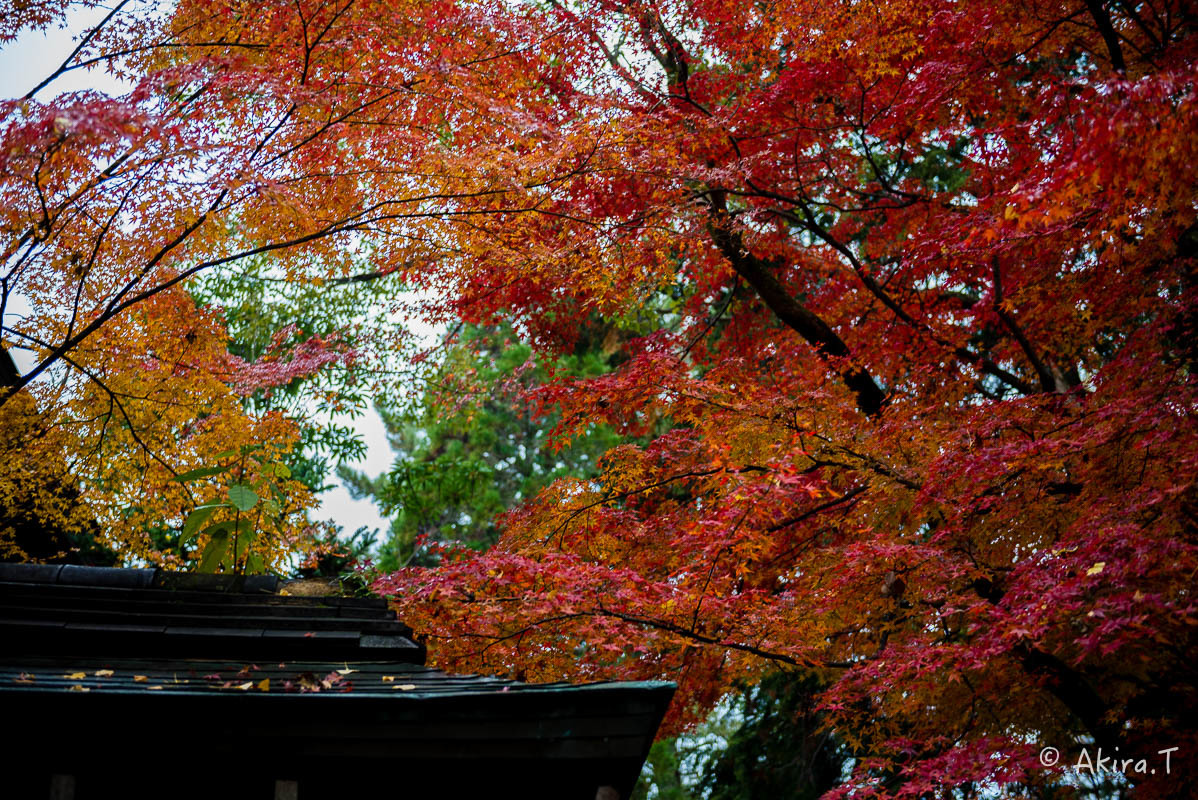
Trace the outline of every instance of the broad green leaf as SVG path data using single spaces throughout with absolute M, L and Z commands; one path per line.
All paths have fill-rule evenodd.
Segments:
M 211 536 L 226 536 L 232 532 L 234 527 L 234 522 L 231 520 L 225 520 L 213 524 L 204 529 L 202 533 Z
M 200 573 L 214 573 L 227 552 L 228 544 L 227 534 L 214 535 L 205 548 L 198 569 Z
M 228 466 L 214 466 L 202 467 L 174 476 L 172 480 L 183 483 L 217 475 L 228 471 L 232 465 Z
M 257 553 L 250 553 L 246 560 L 245 571 L 248 574 L 261 574 L 266 571 L 263 557 Z
M 289 478 L 292 474 L 290 469 L 284 463 L 274 462 L 263 465 L 261 472 L 265 475 L 273 475 L 280 478 Z
M 200 533 L 201 527 L 211 516 L 216 509 L 227 506 L 223 503 L 198 506 L 189 514 L 184 523 L 179 543 L 181 545 L 189 541 Z
M 231 502 L 242 512 L 248 511 L 256 505 L 259 499 L 258 495 L 255 493 L 251 487 L 245 484 L 238 483 L 229 487 L 228 492 L 228 496 Z
M 235 538 L 234 555 L 234 561 L 239 562 L 248 550 L 252 543 L 255 537 L 255 532 L 248 520 L 242 520 L 238 525 L 238 532 Z M 240 523 L 246 523 L 244 526 Z

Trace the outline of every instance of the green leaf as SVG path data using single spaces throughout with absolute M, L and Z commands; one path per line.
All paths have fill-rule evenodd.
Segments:
M 234 522 L 231 520 L 225 520 L 213 524 L 204 529 L 202 533 L 212 536 L 226 535 L 232 532 L 234 527 Z
M 245 571 L 248 574 L 261 574 L 266 571 L 263 557 L 257 553 L 252 553 L 247 557 Z
M 234 562 L 240 562 L 252 543 L 255 537 L 255 532 L 249 522 L 249 520 L 242 520 L 238 525 L 238 533 L 235 540 L 234 557 Z
M 249 485 L 238 483 L 229 487 L 228 492 L 228 496 L 230 500 L 240 511 L 245 512 L 250 510 L 257 504 L 259 497 Z
M 275 462 L 264 465 L 262 468 L 262 474 L 272 474 L 277 477 L 285 479 L 291 477 L 292 473 L 288 466 L 282 463 Z
M 202 573 L 214 573 L 227 552 L 228 544 L 228 537 L 226 532 L 218 535 L 214 535 L 205 548 L 198 569 Z
M 230 520 L 225 520 L 211 525 L 185 539 L 181 539 L 181 543 L 201 534 L 205 534 L 214 539 L 227 536 L 233 529 L 234 522 Z
M 181 545 L 189 541 L 199 534 L 201 527 L 211 516 L 216 509 L 227 506 L 223 503 L 201 505 L 192 510 L 184 522 L 179 543 Z
M 231 469 L 232 465 L 228 466 L 210 466 L 197 468 L 177 475 L 172 478 L 173 481 L 184 483 L 220 474 L 225 472 Z

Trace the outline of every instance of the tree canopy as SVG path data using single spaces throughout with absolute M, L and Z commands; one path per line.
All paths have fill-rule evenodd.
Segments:
M 681 684 L 670 725 L 694 721 L 726 691 L 780 667 L 822 690 L 818 714 L 854 759 L 841 795 L 921 796 L 951 787 L 1060 785 L 1036 758 L 1041 747 L 1099 746 L 1145 758 L 1197 746 L 1193 577 L 1196 564 L 1196 183 L 1195 10 L 1185 0 L 964 0 L 764 3 L 745 0 L 445 2 L 179 0 L 159 7 L 119 4 L 62 67 L 103 64 L 134 82 L 123 98 L 88 92 L 4 101 L 0 172 L 3 298 L 27 297 L 30 313 L 3 321 L 3 346 L 31 350 L 37 363 L 0 390 L 5 499 L 41 486 L 40 504 L 87 509 L 122 548 L 145 557 L 135 533 L 152 523 L 178 526 L 197 498 L 176 478 L 233 448 L 262 443 L 259 473 L 298 439 L 285 415 L 248 408 L 238 397 L 362 355 L 330 335 L 288 340 L 254 362 L 229 354 L 226 322 L 186 291 L 191 278 L 269 253 L 277 278 L 325 292 L 384 278 L 417 290 L 426 317 L 485 325 L 509 320 L 538 353 L 567 352 L 599 322 L 621 354 L 611 373 L 556 377 L 531 392 L 563 446 L 603 424 L 622 437 L 592 477 L 559 479 L 502 517 L 500 542 L 486 553 L 450 550 L 436 567 L 409 567 L 377 581 L 444 664 L 542 679 L 670 676 Z M 67 3 L 22 4 L 0 22 L 0 38 L 53 22 Z M 1142 796 L 1176 796 L 1193 774 L 1128 774 Z M 199 494 L 235 496 L 214 477 Z M 290 542 L 285 513 L 270 542 Z

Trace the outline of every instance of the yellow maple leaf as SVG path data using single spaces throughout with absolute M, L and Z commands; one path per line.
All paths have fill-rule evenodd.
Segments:
M 1105 562 L 1097 562 L 1091 567 L 1086 571 L 1086 575 L 1096 575 L 1102 572 L 1105 566 Z

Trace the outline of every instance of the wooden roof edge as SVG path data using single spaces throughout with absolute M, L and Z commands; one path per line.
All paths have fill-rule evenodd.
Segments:
M 5 582 L 140 589 L 168 589 L 253 594 L 277 594 L 281 579 L 271 575 L 219 575 L 173 572 L 157 568 L 133 568 L 18 563 L 0 563 L 0 581 Z

